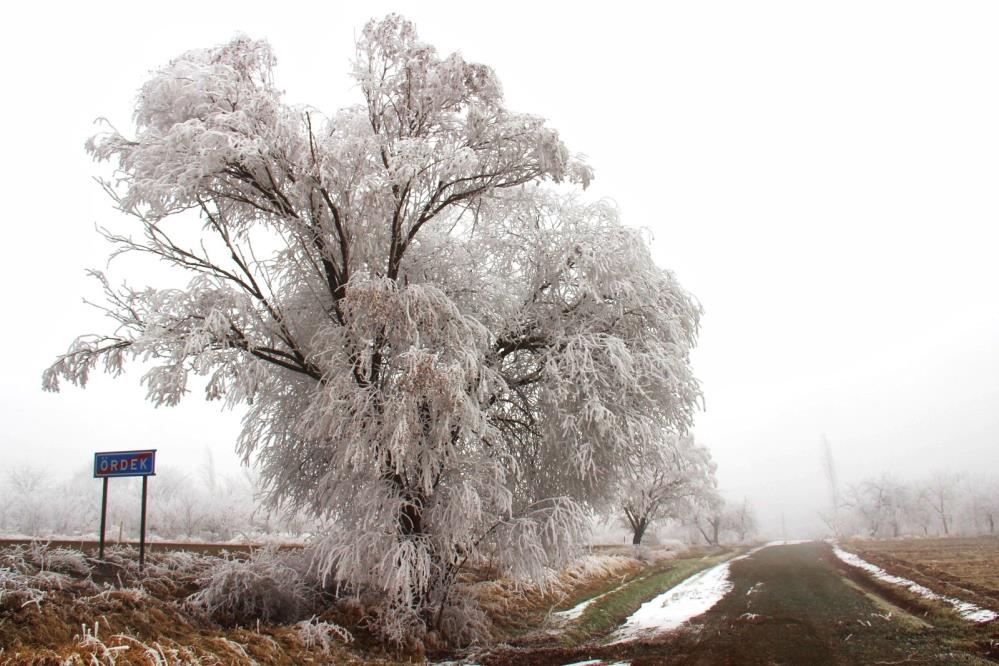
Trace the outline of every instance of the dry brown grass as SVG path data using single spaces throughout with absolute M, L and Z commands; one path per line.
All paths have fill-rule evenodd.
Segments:
M 99 564 L 38 546 L 23 546 L 0 550 L 0 664 L 138 664 L 149 665 L 182 664 L 244 664 L 371 663 L 346 648 L 347 636 L 329 630 L 334 623 L 318 617 L 306 628 L 295 624 L 224 627 L 187 601 L 198 578 L 210 564 L 203 556 L 167 555 L 150 557 L 146 572 L 140 574 L 129 552 L 117 551 L 108 554 L 108 564 Z
M 999 609 L 999 536 L 964 538 L 916 538 L 850 541 L 849 548 L 866 559 L 892 573 L 915 581 L 937 592 L 957 597 L 987 608 Z
M 871 540 L 856 540 L 848 543 L 848 549 L 890 573 L 910 579 L 938 593 L 958 598 L 992 610 L 999 610 L 999 536 L 983 536 L 966 538 L 914 538 Z M 878 593 L 896 601 L 902 596 L 902 605 L 951 632 L 953 643 L 976 652 L 992 661 L 999 661 L 999 620 L 981 625 L 951 618 L 950 609 L 906 593 L 892 586 L 882 586 Z
M 636 549 L 630 546 L 610 546 L 595 548 L 542 585 L 518 583 L 507 579 L 487 579 L 469 584 L 468 589 L 489 618 L 493 629 L 491 638 L 495 641 L 544 642 L 552 638 L 550 629 L 560 630 L 548 620 L 553 612 L 570 608 L 584 601 L 607 592 L 641 575 L 648 570 L 649 564 L 675 559 L 677 553 L 664 549 Z
M 77 553 L 34 544 L 0 549 L 0 664 L 254 664 L 348 664 L 401 663 L 397 660 L 422 660 L 427 651 L 446 658 L 447 653 L 436 631 L 402 650 L 384 644 L 367 628 L 379 611 L 376 599 L 348 597 L 319 599 L 314 608 L 303 609 L 304 617 L 285 617 L 272 623 L 239 621 L 192 602 L 219 568 L 232 567 L 232 561 L 190 552 L 151 553 L 144 572 L 139 572 L 133 550 L 113 549 L 102 564 Z M 524 584 L 497 577 L 487 566 L 467 573 L 462 580 L 462 598 L 477 602 L 483 613 L 457 612 L 458 620 L 483 616 L 486 641 L 507 641 L 542 627 L 552 611 L 565 609 L 640 575 L 651 563 L 676 556 L 666 549 L 638 551 L 628 547 L 595 550 L 541 584 Z M 252 566 L 252 557 L 241 554 L 240 559 Z

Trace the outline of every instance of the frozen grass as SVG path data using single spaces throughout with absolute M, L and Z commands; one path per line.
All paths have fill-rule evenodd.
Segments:
M 627 575 L 633 571 L 629 561 L 625 558 L 605 555 L 601 556 L 590 555 L 583 558 L 567 570 L 562 577 L 563 584 L 570 587 L 581 587 L 590 581 L 611 578 L 619 578 L 622 586 Z M 552 613 L 552 617 L 558 622 L 568 622 L 579 618 L 587 608 L 597 601 L 607 596 L 619 588 L 615 588 L 590 597 L 568 609 Z M 658 561 L 657 559 L 648 559 L 647 550 L 633 549 L 635 553 L 635 559 L 641 562 Z
M 272 622 L 295 621 L 311 610 L 316 601 L 316 592 L 307 583 L 299 565 L 300 554 L 281 551 L 271 545 L 254 551 L 247 560 L 227 556 L 204 570 L 196 579 L 201 589 L 187 599 L 191 605 L 207 612 L 218 621 L 229 624 L 247 624 L 255 621 Z
M 309 626 L 263 624 L 255 619 L 250 629 L 220 627 L 207 613 L 186 601 L 198 588 L 198 580 L 218 573 L 224 586 L 240 579 L 235 560 L 184 553 L 153 553 L 147 560 L 144 573 L 138 571 L 133 550 L 116 549 L 107 553 L 106 563 L 88 560 L 71 551 L 65 552 L 38 544 L 0 549 L 0 664 L 51 664 L 86 665 L 248 664 L 359 663 L 343 646 L 353 638 L 339 625 L 327 618 L 308 620 Z M 276 586 L 286 593 L 285 581 L 303 578 L 297 569 L 303 562 L 283 560 L 277 553 L 266 550 L 247 561 L 247 570 L 270 572 L 273 587 L 269 590 L 268 608 L 285 609 L 286 601 L 274 600 Z
M 854 554 L 834 545 L 833 550 L 839 559 L 848 564 L 867 572 L 880 581 L 899 586 L 918 596 L 950 605 L 959 616 L 968 621 L 976 623 L 984 623 L 991 622 L 999 618 L 999 614 L 992 610 L 980 607 L 974 604 L 955 597 L 940 595 L 926 587 L 908 579 L 890 574 L 881 568 L 869 562 Z
M 607 587 L 636 574 L 643 569 L 642 563 L 632 557 L 620 555 L 588 554 L 578 559 L 559 572 L 551 571 L 544 584 L 529 584 L 506 579 L 482 580 L 466 584 L 467 593 L 483 609 L 493 625 L 492 638 L 502 640 L 529 632 L 537 631 L 544 620 L 554 609 L 577 605 L 604 592 Z
M 308 553 L 262 548 L 249 555 L 219 557 L 182 552 L 148 554 L 144 572 L 138 571 L 136 550 L 129 548 L 110 548 L 103 563 L 36 545 L 0 549 L 0 646 L 5 647 L 0 663 L 133 664 L 239 664 L 362 663 L 364 650 L 385 650 L 369 627 L 379 611 L 376 600 L 365 596 L 330 599 L 308 572 Z M 540 627 L 553 609 L 574 605 L 597 596 L 648 569 L 634 558 L 607 554 L 584 556 L 560 572 L 551 572 L 544 585 L 519 584 L 509 580 L 488 580 L 490 569 L 466 573 L 440 618 L 441 631 L 429 632 L 410 653 L 419 656 L 424 649 L 443 655 L 446 647 L 506 639 Z
M 347 644 L 352 643 L 354 639 L 350 632 L 337 624 L 318 620 L 315 615 L 311 618 L 296 623 L 299 639 L 308 650 L 317 649 L 327 655 L 337 642 Z

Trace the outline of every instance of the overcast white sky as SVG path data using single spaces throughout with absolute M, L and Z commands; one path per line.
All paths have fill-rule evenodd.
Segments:
M 773 531 L 784 513 L 791 533 L 808 527 L 826 496 L 819 460 L 820 436 L 827 435 L 845 481 L 890 470 L 905 480 L 942 468 L 979 475 L 999 468 L 999 260 L 999 85 L 999 5 L 990 2 L 660 3 L 475 3 L 466 2 L 264 3 L 75 3 L 64 9 L 18 3 L 6 10 L 0 36 L 4 76 L 2 176 L 5 256 L 0 268 L 3 297 L 0 464 L 46 464 L 60 477 L 89 464 L 94 450 L 157 446 L 161 465 L 195 466 L 210 446 L 217 460 L 230 464 L 239 419 L 194 396 L 180 408 L 155 410 L 143 401 L 137 372 L 116 380 L 98 377 L 87 390 L 42 394 L 40 373 L 77 334 L 101 329 L 101 320 L 79 300 L 98 296 L 83 269 L 104 266 L 108 249 L 94 231 L 95 223 L 120 223 L 91 177 L 98 172 L 81 147 L 98 115 L 128 129 L 134 95 L 149 71 L 189 48 L 216 45 L 239 32 L 271 40 L 278 57 L 277 81 L 292 102 L 309 103 L 327 112 L 360 101 L 346 74 L 355 36 L 367 19 L 397 10 L 416 22 L 424 41 L 494 67 L 503 83 L 509 107 L 546 116 L 573 150 L 587 154 L 597 173 L 593 194 L 615 198 L 627 223 L 653 230 L 655 254 L 704 305 L 702 337 L 693 361 L 707 400 L 695 433 L 714 453 L 723 490 L 734 499 L 747 496 Z M 155 270 L 121 276 L 138 285 L 157 278 Z

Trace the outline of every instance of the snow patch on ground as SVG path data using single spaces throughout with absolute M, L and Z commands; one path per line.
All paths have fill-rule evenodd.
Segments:
M 585 610 L 585 609 L 598 600 L 618 590 L 622 586 L 618 586 L 613 589 L 584 601 L 569 609 L 552 613 L 552 617 L 559 623 L 565 623 L 579 618 Z
M 890 584 L 901 586 L 916 594 L 928 599 L 943 601 L 952 606 L 959 615 L 969 621 L 979 623 L 989 622 L 999 618 L 999 613 L 956 598 L 938 594 L 927 588 L 910 580 L 889 574 L 884 570 L 852 553 L 843 550 L 837 546 L 833 546 L 833 551 L 839 559 L 848 564 L 866 571 L 876 578 Z
M 729 579 L 729 568 L 731 563 L 746 558 L 771 545 L 784 545 L 785 542 L 772 542 L 756 547 L 744 554 L 693 575 L 664 593 L 645 603 L 614 632 L 611 643 L 617 643 L 658 634 L 675 629 L 691 619 L 708 611 L 731 591 L 733 586 Z
M 810 543 L 815 540 L 807 539 L 798 539 L 794 540 L 777 540 L 771 541 L 766 543 L 765 546 L 797 545 L 799 544 Z
M 695 574 L 664 593 L 643 604 L 615 633 L 613 642 L 617 643 L 667 631 L 678 627 L 688 620 L 707 611 L 722 599 L 733 588 L 729 578 L 729 562 L 725 562 Z
M 597 600 L 610 592 L 607 592 L 580 603 L 569 609 L 552 613 L 552 617 L 559 622 L 562 623 L 577 619 L 585 610 L 588 607 Z

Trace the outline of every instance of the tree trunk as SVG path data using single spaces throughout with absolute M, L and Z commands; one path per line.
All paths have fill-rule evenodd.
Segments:
M 702 535 L 706 543 L 710 545 L 712 544 L 711 539 L 707 532 L 703 529 L 699 523 L 695 523 L 699 531 Z
M 647 528 L 647 521 L 640 521 L 634 530 L 632 544 L 636 546 L 641 544 L 641 541 Z

